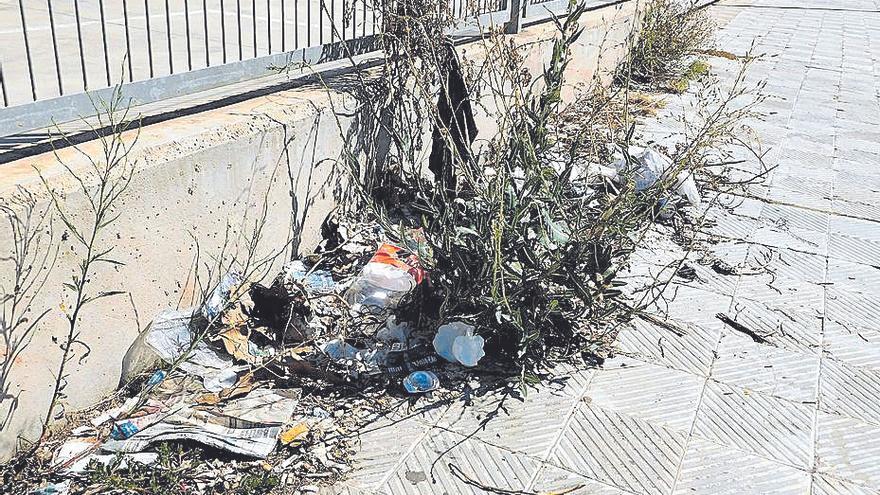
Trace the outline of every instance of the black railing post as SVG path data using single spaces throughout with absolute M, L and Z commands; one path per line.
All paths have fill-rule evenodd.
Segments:
M 2 63 L 0 63 L 0 94 L 2 94 L 3 104 L 4 107 L 8 106 L 9 104 L 6 90 L 5 81 L 3 74 Z
M 47 0 L 47 6 L 49 17 L 52 42 L 56 72 L 57 81 L 59 89 L 59 95 L 64 95 L 62 76 L 60 66 L 59 54 L 58 51 L 54 17 L 51 0 Z
M 510 5 L 509 9 L 510 15 L 508 22 L 504 25 L 504 32 L 507 34 L 515 34 L 520 32 L 521 26 L 521 16 L 524 1 L 520 0 L 510 0 Z
M 22 0 L 19 0 L 20 13 L 23 36 L 25 48 L 27 65 L 33 101 L 37 100 L 36 90 L 34 76 L 33 74 L 32 61 L 28 36 L 24 8 Z

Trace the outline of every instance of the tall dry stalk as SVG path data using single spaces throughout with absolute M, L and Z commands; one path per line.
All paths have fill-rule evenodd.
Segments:
M 55 157 L 66 173 L 77 185 L 76 193 L 86 201 L 86 218 L 78 217 L 68 204 L 65 194 L 55 189 L 41 172 L 37 171 L 49 196 L 55 214 L 73 242 L 76 263 L 69 281 L 64 283 L 67 299 L 61 306 L 67 323 L 67 331 L 59 345 L 63 355 L 54 374 L 55 379 L 50 404 L 43 423 L 44 434 L 65 397 L 69 365 L 75 357 L 74 347 L 78 345 L 83 351 L 80 362 L 90 354 L 90 346 L 81 339 L 81 324 L 83 312 L 94 303 L 110 297 L 126 294 L 124 290 L 118 289 L 96 291 L 92 289 L 96 268 L 101 265 L 123 265 L 124 263 L 113 256 L 115 245 L 107 236 L 108 228 L 122 215 L 119 206 L 135 175 L 138 162 L 130 155 L 138 140 L 140 127 L 138 121 L 129 119 L 130 106 L 117 85 L 108 101 L 93 102 L 98 111 L 95 124 L 89 125 L 101 147 L 100 157 L 94 157 L 77 144 L 69 143 L 84 158 L 87 165 L 84 170 L 75 169 L 64 161 L 55 148 Z M 135 135 L 128 136 L 130 129 Z
M 12 391 L 11 378 L 14 366 L 21 354 L 28 346 L 34 333 L 50 309 L 35 308 L 34 303 L 43 292 L 47 279 L 57 260 L 59 247 L 55 242 L 51 211 L 46 208 L 40 208 L 34 195 L 22 187 L 7 200 L 0 202 L 0 216 L 6 220 L 11 248 L 10 252 L 0 257 L 0 264 L 8 266 L 11 277 L 7 282 L 0 282 L 0 351 L 0 403 L 7 409 L 0 426 L 0 431 L 7 427 L 18 407 L 19 394 Z

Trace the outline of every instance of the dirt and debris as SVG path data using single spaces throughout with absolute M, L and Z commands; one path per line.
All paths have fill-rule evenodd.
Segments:
M 676 271 L 676 276 L 677 276 L 689 282 L 697 280 L 698 276 L 696 270 L 693 266 L 688 265 L 687 263 L 683 263 Z
M 410 252 L 401 263 L 402 251 L 385 242 L 381 227 L 361 223 L 339 225 L 332 237 L 333 249 L 287 264 L 269 286 L 241 281 L 232 286 L 227 275 L 204 307 L 160 312 L 129 353 L 153 368 L 135 375 L 121 391 L 123 395 L 112 403 L 87 414 L 40 445 L 32 466 L 21 473 L 30 476 L 34 493 L 90 493 L 148 489 L 157 480 L 174 479 L 175 493 L 220 493 L 230 489 L 277 487 L 308 490 L 308 486 L 329 484 L 346 474 L 359 427 L 396 408 L 422 407 L 422 403 L 448 399 L 450 387 L 470 380 L 464 366 L 475 366 L 483 355 L 481 338 L 469 327 L 453 343 L 449 363 L 434 348 L 435 329 L 420 329 L 378 310 L 393 307 L 400 297 L 378 297 L 383 279 L 372 278 L 373 284 L 358 283 L 371 263 L 386 261 L 409 277 L 419 258 Z M 372 291 L 372 298 L 351 296 L 352 286 L 361 293 Z M 416 285 L 402 289 L 402 296 Z
M 161 311 L 126 356 L 149 369 L 124 378 L 123 395 L 110 406 L 96 410 L 42 444 L 30 471 L 35 493 L 88 493 L 145 489 L 160 479 L 173 484 L 182 493 L 218 493 L 250 487 L 255 494 L 279 487 L 308 490 L 310 486 L 332 483 L 347 473 L 358 428 L 396 407 L 421 407 L 450 398 L 476 374 L 492 369 L 502 383 L 518 372 L 495 359 L 475 325 L 453 320 L 433 329 L 392 311 L 430 282 L 419 255 L 420 232 L 413 231 L 404 246 L 394 245 L 380 225 L 337 220 L 317 253 L 286 264 L 268 286 L 244 281 L 235 273 L 225 275 L 202 307 Z M 124 374 L 131 375 L 138 366 L 129 364 Z
M 717 273 L 723 275 L 735 275 L 739 274 L 738 270 L 734 267 L 722 260 L 718 259 L 714 259 L 709 266 Z
M 750 337 L 754 342 L 762 344 L 770 344 L 767 338 L 723 313 L 718 313 L 715 317 L 733 329 Z

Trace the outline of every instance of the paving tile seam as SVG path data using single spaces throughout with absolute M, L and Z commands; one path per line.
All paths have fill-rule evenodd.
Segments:
M 825 264 L 822 279 L 822 305 L 820 314 L 819 353 L 818 351 L 819 366 L 816 378 L 816 399 L 812 409 L 811 439 L 810 444 L 812 450 L 810 457 L 811 469 L 814 473 L 818 463 L 817 455 L 818 437 L 818 412 L 820 407 L 821 395 L 822 360 L 824 355 L 824 338 L 825 318 L 827 314 L 827 295 L 828 289 L 826 284 L 828 277 L 830 231 L 831 217 L 846 217 L 850 215 L 838 215 L 835 211 L 828 212 L 821 208 L 815 208 L 800 204 L 791 203 L 786 206 L 806 211 L 812 211 L 828 215 L 825 233 Z M 792 109 L 796 108 L 801 96 L 808 72 L 812 64 L 804 66 L 805 72 L 802 82 L 792 106 Z M 837 133 L 834 132 L 832 142 L 832 163 L 837 153 Z M 831 206 L 833 210 L 834 186 L 834 179 L 829 184 L 829 195 L 832 201 Z M 837 91 L 839 94 L 839 87 L 844 71 L 839 70 L 837 80 Z M 811 60 L 815 58 L 819 44 L 815 43 L 811 55 Z M 813 491 L 814 478 L 810 476 L 810 491 Z M 792 121 L 790 117 L 785 127 Z M 823 25 L 825 19 L 823 15 Z M 769 204 L 772 202 L 764 201 Z
M 877 489 L 877 487 L 866 484 L 862 481 L 845 478 L 839 475 L 825 471 L 817 470 L 811 473 L 811 491 L 815 482 L 815 478 L 819 476 L 837 481 L 843 483 L 866 489 L 867 490 L 876 494 L 880 494 L 880 490 Z
M 725 449 L 773 463 L 782 466 L 798 470 L 804 473 L 810 474 L 814 472 L 812 469 L 806 469 L 802 466 L 800 466 L 775 458 L 774 458 L 762 453 L 743 449 L 737 446 L 720 442 L 711 438 L 705 437 L 698 435 L 694 435 L 694 438 L 700 440 L 698 441 L 709 443 L 716 446 L 724 447 Z
M 727 443 L 722 443 L 716 440 L 698 435 L 694 435 L 691 437 L 700 441 L 724 448 L 744 455 L 754 457 L 778 465 L 787 467 L 807 474 L 811 474 L 815 471 L 811 469 L 806 469 L 802 466 L 800 466 L 774 458 L 758 452 L 746 450 L 734 445 Z M 687 454 L 691 438 L 689 439 L 683 454 Z M 677 481 L 681 471 L 681 464 L 679 464 L 677 476 Z
M 542 465 L 547 463 L 552 456 L 555 450 L 559 448 L 559 444 L 564 434 L 569 427 L 574 416 L 583 402 L 585 396 L 591 385 L 596 373 L 591 373 L 583 387 L 576 396 L 576 399 L 569 410 L 558 432 L 553 441 L 544 454 L 541 459 Z M 541 470 L 540 467 L 531 477 L 525 489 L 531 491 Z
M 676 493 L 675 492 L 681 477 L 681 472 L 683 464 L 692 440 L 694 437 L 694 432 L 697 422 L 698 416 L 703 405 L 703 401 L 706 395 L 706 390 L 716 362 L 718 358 L 718 352 L 724 333 L 723 329 L 718 336 L 712 350 L 712 357 L 706 377 L 703 377 L 703 382 L 695 410 L 694 417 L 686 437 L 684 447 L 677 463 L 670 494 Z M 742 279 L 742 275 L 736 277 L 732 294 L 725 295 L 731 299 L 728 304 L 727 313 L 732 309 L 737 291 Z
M 435 425 L 425 431 L 401 457 L 399 461 L 394 465 L 372 489 L 377 491 L 390 482 L 396 473 L 402 468 L 419 447 L 423 445 L 430 436 L 438 432 L 442 432 L 456 438 L 455 442 L 439 454 L 431 454 L 430 457 L 434 457 L 432 464 L 420 467 L 428 469 L 430 475 L 436 465 L 441 463 L 441 459 L 466 443 L 474 443 L 506 452 L 520 458 L 525 458 L 534 462 L 536 466 L 535 473 L 539 473 L 543 463 L 539 457 L 486 441 L 474 435 L 466 435 L 459 432 L 439 425 Z M 495 461 L 494 457 L 490 459 Z
M 824 407 L 820 404 L 817 410 L 823 414 L 834 416 L 845 419 L 856 421 L 865 425 L 875 428 L 880 428 L 880 420 L 872 420 L 850 414 L 836 410 L 823 408 Z
M 716 384 L 719 384 L 727 387 L 745 390 L 752 394 L 763 396 L 795 405 L 815 405 L 815 401 L 807 401 L 791 399 L 770 393 L 757 390 L 744 386 L 726 382 L 714 378 L 710 376 L 708 380 Z
M 767 248 L 773 250 L 785 250 L 797 253 L 809 255 L 827 257 L 839 261 L 843 261 L 868 266 L 875 266 L 869 264 L 843 257 L 839 257 L 828 253 L 819 253 L 802 249 L 794 248 L 789 246 L 783 247 L 762 242 L 758 242 L 748 239 L 717 234 L 709 231 L 705 231 L 701 233 L 710 235 L 723 241 L 747 242 L 747 243 Z
M 768 392 L 753 389 L 749 387 L 732 383 L 713 377 L 714 364 L 717 359 L 718 346 L 725 335 L 723 331 L 714 349 L 712 363 L 707 375 L 697 373 L 687 369 L 678 368 L 667 363 L 653 361 L 635 353 L 627 352 L 617 352 L 616 355 L 623 356 L 643 363 L 652 366 L 656 366 L 682 373 L 704 380 L 703 391 L 708 382 L 720 384 L 725 386 L 747 390 L 751 393 L 757 394 L 793 404 L 798 405 L 810 405 L 815 403 L 815 401 L 806 401 L 793 399 Z M 777 346 L 770 346 L 776 349 L 807 357 L 818 357 L 818 354 L 809 354 Z M 846 364 L 829 356 L 824 358 L 841 364 Z M 696 409 L 699 413 L 699 404 Z M 650 423 L 650 420 L 644 420 Z M 700 396 L 702 399 L 702 391 Z
M 570 431 L 578 435 L 565 437 L 570 441 L 577 440 L 581 448 L 589 449 L 596 446 L 595 451 L 604 461 L 585 466 L 592 473 L 613 479 L 615 485 L 633 492 L 632 483 L 641 484 L 641 479 L 651 485 L 649 493 L 658 493 L 658 483 L 663 483 L 664 460 L 671 459 L 671 451 L 679 448 L 683 449 L 685 437 L 683 432 L 668 429 L 654 424 L 637 417 L 617 412 L 610 408 L 582 403 L 579 409 L 583 414 L 580 421 L 572 421 L 580 428 Z M 563 457 L 571 449 L 557 453 L 557 457 Z M 551 458 L 548 463 L 555 465 L 556 459 Z M 639 443 L 650 439 L 650 445 Z M 628 434 L 633 430 L 639 430 L 634 434 Z M 637 488 L 646 489 L 645 485 Z
M 615 355 L 617 355 L 625 357 L 645 363 L 650 365 L 662 367 L 670 370 L 682 372 L 695 377 L 699 378 L 704 379 L 708 378 L 708 376 L 698 373 L 693 372 L 689 370 L 682 369 L 669 365 L 665 363 L 659 363 L 651 361 L 639 355 L 633 353 L 625 352 L 619 352 Z
M 812 456 L 811 469 L 815 473 L 819 465 L 818 451 L 819 437 L 819 412 L 821 408 L 822 395 L 821 393 L 822 389 L 823 363 L 826 358 L 825 354 L 825 332 L 827 313 L 828 284 L 829 278 L 830 252 L 825 255 L 825 263 L 822 280 L 823 281 L 822 290 L 823 295 L 822 302 L 820 336 L 819 368 L 816 379 L 816 399 L 813 414 L 813 419 L 811 435 Z M 829 227 L 826 233 L 826 246 L 830 242 L 831 232 L 829 220 Z M 811 494 L 814 489 L 815 479 L 812 475 L 810 478 L 810 486 Z M 834 192 L 834 181 L 831 182 L 831 193 L 833 198 Z M 834 138 L 835 144 L 838 139 L 837 133 L 834 133 Z
M 809 206 L 801 204 L 767 198 L 752 194 L 743 194 L 734 191 L 728 194 L 742 198 L 756 200 L 766 204 L 784 206 L 812 212 L 826 214 L 834 217 L 847 218 L 869 222 L 880 225 L 880 221 L 872 218 L 838 212 L 831 210 Z M 875 204 L 869 203 L 865 203 L 870 206 L 875 206 Z M 829 199 L 833 201 L 833 193 Z
M 637 492 L 631 491 L 621 487 L 584 475 L 563 467 L 558 466 L 549 461 L 546 461 L 540 465 L 537 473 L 539 474 L 543 468 L 548 467 L 559 470 L 572 475 L 578 478 L 582 478 L 596 484 L 599 484 L 619 492 L 626 495 L 642 495 Z M 534 485 L 529 485 L 525 490 L 526 492 L 535 490 Z M 551 494 L 556 493 L 564 493 L 557 490 L 558 491 L 546 492 Z
M 487 431 L 480 427 L 471 433 L 465 434 L 448 426 L 440 425 L 431 427 L 430 432 L 434 432 L 437 430 L 441 430 L 446 433 L 450 433 L 461 438 L 462 442 L 471 441 L 475 441 L 507 452 L 519 456 L 527 457 L 539 463 L 546 462 L 543 458 L 545 455 L 539 456 L 498 443 L 492 441 L 491 439 L 478 436 L 478 431 Z
M 397 471 L 403 466 L 404 466 L 406 461 L 426 439 L 436 426 L 432 426 L 425 427 L 424 430 L 419 436 L 401 456 L 399 460 L 384 474 L 380 480 L 372 489 L 377 490 L 386 485 Z M 449 409 L 448 407 L 434 422 L 435 425 L 448 413 Z M 425 423 L 419 419 L 415 420 L 424 425 Z

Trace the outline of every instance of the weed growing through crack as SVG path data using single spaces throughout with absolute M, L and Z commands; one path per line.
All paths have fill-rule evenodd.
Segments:
M 150 466 L 127 460 L 124 454 L 118 454 L 105 464 L 96 460 L 91 461 L 84 472 L 84 476 L 89 487 L 102 493 L 114 492 L 121 493 L 149 493 L 157 495 L 168 495 L 194 492 L 188 473 L 200 463 L 200 449 L 186 449 L 179 444 L 160 443 L 157 448 L 158 458 L 155 464 Z
M 684 72 L 684 73 L 668 82 L 669 89 L 676 93 L 684 93 L 690 86 L 692 82 L 708 74 L 710 69 L 708 62 L 702 58 L 698 58 L 691 63 Z
M 698 8 L 691 2 L 679 0 L 648 0 L 642 10 L 639 22 L 639 28 L 633 37 L 626 62 L 619 67 L 616 77 L 618 83 L 635 83 L 658 87 L 669 87 L 679 92 L 687 89 L 687 81 L 706 71 L 705 62 L 695 61 L 694 56 L 712 48 L 714 33 L 717 27 L 705 9 Z

